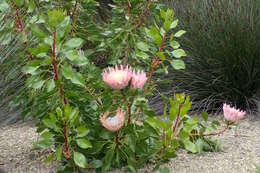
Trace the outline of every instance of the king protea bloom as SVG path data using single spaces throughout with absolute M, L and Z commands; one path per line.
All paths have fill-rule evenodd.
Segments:
M 110 113 L 108 111 L 104 113 L 104 114 L 100 119 L 101 122 L 104 127 L 109 130 L 113 132 L 117 131 L 124 125 L 125 117 L 125 112 L 120 109 L 122 108 L 118 108 L 116 112 L 116 115 L 112 117 L 108 117 Z
M 224 116 L 227 121 L 235 122 L 239 120 L 243 119 L 246 113 L 247 112 L 237 109 L 236 109 L 227 104 L 224 104 L 223 106 Z
M 133 88 L 138 89 L 139 87 L 139 89 L 143 87 L 143 86 L 147 80 L 146 73 L 143 71 L 134 71 L 132 75 L 132 79 L 131 84 Z
M 103 77 L 104 82 L 108 84 L 111 88 L 116 89 L 121 89 L 125 88 L 128 84 L 132 76 L 132 68 L 128 66 L 124 67 L 121 64 L 119 69 L 118 66 L 115 66 L 115 68 L 111 67 L 108 68 L 108 70 L 105 70 L 102 75 Z

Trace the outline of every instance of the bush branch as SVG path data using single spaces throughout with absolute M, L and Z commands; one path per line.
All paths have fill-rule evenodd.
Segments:
M 146 16 L 150 9 L 151 4 L 152 6 L 153 0 L 150 0 L 147 5 L 144 11 L 141 13 L 139 22 L 136 26 L 136 30 L 137 29 L 144 23 L 144 17 Z
M 179 122 L 180 116 L 182 105 L 183 104 L 180 104 L 178 110 L 177 116 L 175 122 L 172 127 L 172 130 L 173 134 L 176 132 L 177 126 Z
M 154 56 L 154 57 L 151 64 L 151 71 L 148 78 L 147 83 L 147 87 L 145 91 L 146 95 L 151 84 L 152 77 L 154 73 L 154 72 L 157 67 L 159 63 L 159 60 L 157 56 Z M 166 39 L 167 33 L 168 32 L 165 32 L 163 38 L 163 40 L 159 48 L 159 51 L 162 51 L 164 47 Z
M 53 70 L 54 76 L 56 81 L 58 81 L 59 78 L 58 77 L 57 66 L 56 61 L 55 48 L 56 42 L 55 44 L 56 38 L 56 28 L 54 28 L 53 33 L 53 43 L 52 48 L 53 60 L 52 64 L 53 66 Z M 68 159 L 70 158 L 70 154 L 68 142 L 67 131 L 67 123 L 65 119 L 63 127 L 64 143 L 64 154 L 67 160 Z M 64 92 L 62 83 L 60 83 L 59 86 L 59 90 L 64 102 L 64 104 L 67 104 L 67 102 Z
M 224 128 L 217 132 L 214 132 L 206 134 L 193 133 L 190 135 L 191 137 L 198 136 L 216 136 L 224 133 L 229 127 L 230 123 L 228 122 Z

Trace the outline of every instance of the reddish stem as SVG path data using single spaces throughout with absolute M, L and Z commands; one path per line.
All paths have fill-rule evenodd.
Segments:
M 159 51 L 162 51 L 163 48 L 166 40 L 167 32 L 165 32 L 163 38 L 162 44 L 160 46 Z
M 150 86 L 153 74 L 154 74 L 155 69 L 156 69 L 159 62 L 158 58 L 159 57 L 155 56 L 152 61 L 151 67 L 151 71 L 149 75 L 149 77 L 147 81 L 147 87 L 145 91 L 146 95 L 147 94 L 149 86 Z M 159 51 L 162 51 L 164 47 L 166 40 L 167 32 L 165 32 L 163 38 L 163 40 L 159 48 Z
M 180 104 L 178 110 L 177 116 L 174 124 L 172 129 L 173 133 L 174 134 L 177 128 L 177 126 L 179 122 L 180 116 L 182 105 L 183 104 Z
M 53 67 L 53 71 L 55 78 L 56 81 L 58 81 L 59 77 L 58 79 L 58 75 L 56 61 L 56 56 L 55 49 L 56 41 L 55 43 L 56 37 L 56 28 L 54 28 L 53 35 L 53 43 L 52 47 L 53 59 L 53 63 L 52 61 Z M 64 151 L 66 159 L 69 159 L 70 158 L 70 154 L 68 142 L 67 133 L 67 125 L 66 121 L 64 121 L 63 132 L 64 137 L 65 151 Z M 60 93 L 63 98 L 64 104 L 67 104 L 67 102 L 64 92 L 62 83 L 59 84 L 59 89 Z
M 11 4 L 15 10 L 16 14 L 17 21 L 16 19 L 16 21 L 18 30 L 22 32 L 24 29 L 23 24 L 21 18 L 19 14 L 19 10 L 17 6 L 13 0 L 11 0 Z
M 129 16 L 131 12 L 131 5 L 128 1 L 127 8 L 127 12 Z
M 207 134 L 201 134 L 197 133 L 195 134 L 191 134 L 191 136 L 214 136 L 219 135 L 223 133 L 228 129 L 230 124 L 228 122 L 227 124 L 223 129 L 218 132 L 209 133 Z
M 150 9 L 150 7 L 153 2 L 153 0 L 150 0 L 147 5 L 145 10 L 140 16 L 140 20 L 138 24 L 136 25 L 136 29 L 138 29 L 144 22 L 144 17 L 146 16 Z
M 128 104 L 128 126 L 131 122 L 131 109 L 132 103 L 130 101 Z
M 13 0 L 11 0 L 11 4 L 16 13 L 16 22 L 17 26 L 16 24 L 18 30 L 21 32 L 25 32 L 24 33 L 27 38 L 28 34 L 28 33 L 24 28 L 22 20 L 19 14 L 19 9 Z M 27 53 L 29 54 L 28 56 L 29 60 L 33 60 L 33 57 L 31 53 Z M 26 40 L 25 43 L 24 43 L 27 48 L 28 43 Z
M 116 145 L 116 149 L 118 147 L 119 141 L 119 133 L 120 132 L 116 131 L 116 139 L 115 137 Z
M 64 85 L 60 84 L 59 87 L 60 92 L 63 97 L 64 104 L 67 104 L 67 100 L 64 93 L 63 86 Z

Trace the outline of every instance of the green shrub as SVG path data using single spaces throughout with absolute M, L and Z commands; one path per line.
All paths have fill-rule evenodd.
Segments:
M 224 102 L 231 102 L 244 108 L 248 108 L 254 111 L 255 105 L 255 99 L 259 100 L 260 86 L 260 19 L 259 1 L 253 0 L 220 0 L 216 1 L 208 0 L 189 0 L 187 1 L 176 0 L 165 2 L 175 8 L 177 18 L 180 18 L 181 26 L 188 32 L 182 39 L 182 43 L 189 56 L 185 59 L 186 63 L 186 71 L 172 71 L 169 76 L 170 87 L 175 86 L 177 91 L 185 91 L 191 95 L 198 108 L 204 108 L 213 109 L 217 108 Z M 164 90 L 169 90 L 169 83 Z
M 176 70 L 184 69 L 185 65 L 182 59 L 186 54 L 177 41 L 186 31 L 177 29 L 178 21 L 174 17 L 173 10 L 166 8 L 156 1 L 136 0 L 127 1 L 115 0 L 106 8 L 111 8 L 110 17 L 101 19 L 97 18 L 100 3 L 96 1 L 39 1 L 26 1 L 12 0 L 0 2 L 0 6 L 6 5 L 16 14 L 14 27 L 23 37 L 19 42 L 25 51 L 17 51 L 23 56 L 22 60 L 26 60 L 26 64 L 21 66 L 20 70 L 24 73 L 25 89 L 15 103 L 23 108 L 22 113 L 23 117 L 34 117 L 37 121 L 37 132 L 41 134 L 40 138 L 35 144 L 35 148 L 44 151 L 49 150 L 45 162 L 57 160 L 57 172 L 86 172 L 91 169 L 100 172 L 106 172 L 114 168 L 125 168 L 124 172 L 137 172 L 138 168 L 143 167 L 149 160 L 157 160 L 153 170 L 168 171 L 159 165 L 175 156 L 175 150 L 183 148 L 192 153 L 199 153 L 205 151 L 219 151 L 219 142 L 210 136 L 218 135 L 229 129 L 230 125 L 243 118 L 245 113 L 234 109 L 226 104 L 225 125 L 220 132 L 217 128 L 221 124 L 217 121 L 208 121 L 208 113 L 202 112 L 202 121 L 197 117 L 192 117 L 187 114 L 191 106 L 190 97 L 183 94 L 175 94 L 168 97 L 162 96 L 165 104 L 163 116 L 159 116 L 155 113 L 149 103 L 147 98 L 154 93 L 156 86 L 153 73 L 161 74 L 167 72 L 168 66 Z M 29 14 L 26 18 L 20 17 L 20 8 Z M 10 64 L 16 58 L 5 61 Z M 7 67 L 6 74 L 10 73 Z

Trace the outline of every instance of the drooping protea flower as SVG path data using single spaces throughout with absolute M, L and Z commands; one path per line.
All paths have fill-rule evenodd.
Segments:
M 236 109 L 227 104 L 224 104 L 223 106 L 224 116 L 226 120 L 230 121 L 235 122 L 239 120 L 243 119 L 246 113 L 247 112 L 237 109 Z
M 111 67 L 110 67 L 102 73 L 103 81 L 108 84 L 111 88 L 116 89 L 121 89 L 125 88 L 128 84 L 132 76 L 132 71 L 131 67 L 127 66 L 124 69 L 123 65 L 120 65 L 120 70 L 116 65 L 115 68 Z
M 104 127 L 109 130 L 113 132 L 117 131 L 124 125 L 125 117 L 125 112 L 120 109 L 122 108 L 118 108 L 116 112 L 116 115 L 112 117 L 107 117 L 109 116 L 109 112 L 108 111 L 104 113 L 104 114 L 100 119 L 101 122 Z
M 132 79 L 131 84 L 133 88 L 138 89 L 139 87 L 139 89 L 143 87 L 143 86 L 147 80 L 146 73 L 143 71 L 137 71 L 139 72 L 134 71 L 132 75 Z

